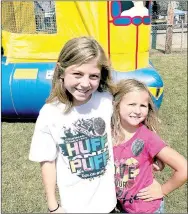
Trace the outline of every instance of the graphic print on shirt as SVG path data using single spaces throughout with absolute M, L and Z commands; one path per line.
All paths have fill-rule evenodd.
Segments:
M 117 198 L 124 204 L 127 202 L 131 203 L 131 204 L 135 201 L 133 200 L 138 200 L 137 196 L 135 195 L 131 195 L 130 196 L 129 191 L 134 185 L 135 180 L 139 173 L 139 163 L 135 158 L 131 157 L 126 159 L 127 158 L 121 157 L 123 158 L 117 159 L 115 161 L 115 181 Z M 143 140 L 137 139 L 132 143 L 131 149 L 132 153 L 135 157 L 139 155 L 140 155 L 144 148 L 144 144 Z
M 107 134 L 105 131 L 106 126 L 105 122 L 102 118 L 98 117 L 99 118 L 84 119 L 80 119 L 73 123 L 71 127 L 63 127 L 63 133 L 61 137 L 63 143 L 59 145 L 61 149 L 63 156 L 66 156 L 68 158 L 71 172 L 77 174 L 80 178 L 85 179 L 92 179 L 99 176 L 103 175 L 105 173 L 107 164 L 109 159 L 109 154 Z

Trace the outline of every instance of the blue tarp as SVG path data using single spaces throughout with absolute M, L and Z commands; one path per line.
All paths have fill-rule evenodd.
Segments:
M 181 10 L 175 9 L 174 12 L 175 15 L 183 15 L 187 14 L 187 11 L 183 11 Z

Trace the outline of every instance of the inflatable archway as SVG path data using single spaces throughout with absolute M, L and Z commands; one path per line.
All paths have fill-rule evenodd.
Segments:
M 163 82 L 160 76 L 149 61 L 150 27 L 150 15 L 149 4 L 145 5 L 142 1 L 53 1 L 2 1 L 2 42 L 4 53 L 2 57 L 2 117 L 7 118 L 36 118 L 41 108 L 49 94 L 51 89 L 51 82 L 55 65 L 59 52 L 66 41 L 74 37 L 81 36 L 92 36 L 99 41 L 109 56 L 113 67 L 113 80 L 117 81 L 123 78 L 135 78 L 146 83 L 153 96 L 153 100 L 159 109 L 163 96 Z

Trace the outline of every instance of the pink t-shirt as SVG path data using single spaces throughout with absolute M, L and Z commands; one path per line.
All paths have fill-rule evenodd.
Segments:
M 145 202 L 136 196 L 139 191 L 144 188 L 153 183 L 153 178 L 152 167 L 153 161 L 153 157 L 165 147 L 166 145 L 156 134 L 148 129 L 145 125 L 141 125 L 137 131 L 131 139 L 117 146 L 114 146 L 115 172 L 115 176 L 116 192 L 118 200 L 121 202 L 123 208 L 130 213 L 151 213 L 155 211 L 160 207 L 161 199 L 154 200 L 150 202 Z

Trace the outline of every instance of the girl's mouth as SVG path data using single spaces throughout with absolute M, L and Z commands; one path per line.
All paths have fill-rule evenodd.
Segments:
M 77 89 L 76 87 L 76 89 L 79 93 L 86 94 L 90 89 L 85 90 Z

